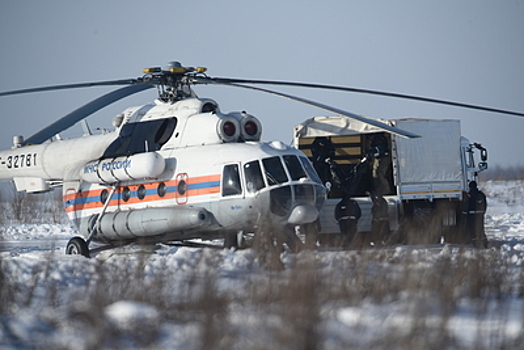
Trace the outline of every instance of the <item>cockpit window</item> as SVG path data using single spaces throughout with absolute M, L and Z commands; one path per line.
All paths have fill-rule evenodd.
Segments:
M 257 191 L 261 189 L 265 186 L 262 174 L 260 163 L 257 161 L 252 161 L 244 165 L 244 171 L 246 179 L 247 190 L 252 193 Z
M 319 183 L 323 183 L 322 182 L 318 175 L 316 171 L 310 162 L 306 157 L 300 157 L 301 162 L 308 175 L 309 178 L 314 181 Z
M 239 168 L 237 164 L 232 164 L 230 165 L 226 165 L 223 170 L 222 196 L 226 196 L 237 195 L 242 193 L 242 189 L 240 179 Z
M 130 155 L 150 151 L 157 151 L 170 139 L 176 127 L 177 121 L 176 117 L 168 119 L 164 119 L 138 122 L 134 123 L 128 123 L 122 126 L 119 136 L 106 150 L 103 157 L 113 157 Z
M 173 133 L 176 126 L 176 119 L 174 118 L 170 118 L 168 119 L 164 119 L 162 123 L 158 129 L 155 136 L 155 143 L 159 145 L 160 147 L 158 148 L 161 148 L 171 137 Z
M 301 163 L 295 155 L 284 155 L 283 158 L 290 175 L 292 180 L 297 181 L 295 180 L 299 180 L 303 178 L 307 178 L 306 172 L 305 172 L 303 167 L 302 167 Z
M 262 160 L 264 167 L 269 186 L 280 184 L 288 181 L 288 178 L 286 174 L 282 163 L 279 156 L 275 156 L 277 157 L 266 158 Z

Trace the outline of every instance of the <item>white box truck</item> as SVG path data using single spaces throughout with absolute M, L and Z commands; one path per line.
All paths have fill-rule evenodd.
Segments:
M 385 175 L 388 185 L 382 196 L 387 200 L 390 220 L 391 239 L 396 243 L 424 244 L 439 243 L 443 240 L 452 243 L 467 243 L 461 225 L 464 221 L 461 215 L 461 204 L 470 181 L 477 180 L 477 174 L 487 168 L 487 152 L 480 144 L 472 143 L 461 135 L 460 120 L 401 119 L 380 121 L 417 134 L 421 138 L 409 139 L 393 134 L 386 133 L 376 128 L 343 116 L 314 117 L 295 127 L 293 146 L 303 151 L 313 161 L 312 149 L 317 138 L 327 138 L 335 150 L 328 161 L 344 174 L 336 181 L 329 181 L 326 187 L 331 187 L 320 217 L 319 241 L 328 241 L 339 233 L 339 228 L 334 216 L 335 205 L 341 200 L 345 188 L 351 188 L 351 197 L 358 202 L 362 212 L 358 225 L 358 232 L 371 231 L 371 202 L 370 195 L 376 190 L 372 176 L 372 167 L 369 155 L 372 139 L 377 135 L 381 135 L 387 140 L 388 152 L 383 161 L 387 162 L 388 168 Z M 475 150 L 479 150 L 481 161 L 475 166 Z

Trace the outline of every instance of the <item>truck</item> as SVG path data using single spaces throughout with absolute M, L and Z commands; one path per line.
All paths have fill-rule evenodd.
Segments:
M 478 143 L 472 143 L 461 135 L 460 120 L 444 119 L 425 119 L 409 118 L 380 121 L 398 128 L 415 133 L 420 137 L 412 139 L 389 133 L 345 116 L 321 116 L 308 119 L 294 128 L 293 144 L 310 158 L 329 191 L 319 217 L 318 240 L 322 243 L 333 242 L 340 233 L 338 223 L 334 215 L 335 208 L 345 193 L 358 202 L 362 213 L 358 223 L 358 233 L 366 235 L 371 229 L 371 195 L 378 190 L 372 175 L 372 139 L 380 137 L 386 140 L 388 151 L 381 161 L 386 163 L 385 179 L 388 185 L 380 194 L 387 202 L 391 234 L 389 243 L 412 244 L 435 244 L 445 242 L 467 244 L 470 239 L 463 228 L 465 220 L 462 210 L 462 204 L 471 181 L 477 181 L 479 173 L 487 168 L 487 150 Z M 331 178 L 323 176 L 324 171 L 313 158 L 314 149 L 320 138 L 331 144 L 333 150 L 324 160 L 330 167 Z

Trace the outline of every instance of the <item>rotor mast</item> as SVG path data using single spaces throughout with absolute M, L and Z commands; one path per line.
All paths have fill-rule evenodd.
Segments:
M 202 74 L 208 69 L 204 67 L 183 67 L 181 63 L 177 61 L 172 61 L 163 68 L 157 67 L 146 68 L 142 71 L 147 74 L 142 79 L 144 83 L 149 83 L 157 86 L 158 95 L 158 99 L 164 102 L 173 103 L 188 98 L 197 98 L 196 94 L 192 88 L 191 90 L 191 84 L 193 84 L 193 78 L 198 74 Z

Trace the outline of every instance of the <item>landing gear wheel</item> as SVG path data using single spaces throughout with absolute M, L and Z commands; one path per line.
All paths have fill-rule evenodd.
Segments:
M 283 234 L 284 242 L 288 247 L 292 253 L 298 253 L 302 250 L 304 245 L 300 239 L 297 235 L 294 230 L 294 228 L 292 228 L 282 233 Z
M 224 248 L 228 249 L 232 248 L 236 248 L 235 249 L 239 247 L 237 234 L 235 233 L 227 233 L 224 238 Z
M 302 231 L 303 230 L 305 237 L 305 249 L 311 250 L 315 250 L 317 246 L 318 235 L 319 227 L 319 223 L 317 222 L 312 222 L 314 223 L 305 224 L 301 226 Z
M 90 257 L 90 253 L 86 241 L 80 237 L 72 237 L 74 238 L 70 239 L 66 247 L 66 254 L 75 255 L 80 255 L 84 256 L 88 258 Z
M 230 248 L 239 249 L 244 249 L 248 246 L 246 246 L 246 241 L 242 233 L 242 232 L 238 233 L 228 233 L 225 235 L 223 247 L 227 249 L 232 249 Z

